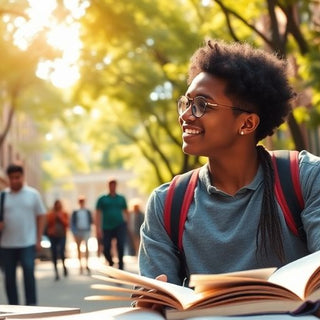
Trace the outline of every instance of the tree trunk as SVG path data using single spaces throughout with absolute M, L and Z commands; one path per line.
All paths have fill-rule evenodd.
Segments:
M 293 140 L 295 144 L 295 149 L 299 151 L 306 149 L 306 144 L 303 137 L 301 130 L 301 129 L 298 124 L 292 113 L 289 114 L 287 121 Z
M 4 110 L 8 109 L 8 114 L 6 119 L 2 119 L 2 121 L 4 124 L 3 129 L 0 134 L 0 148 L 1 148 L 9 131 L 10 130 L 14 114 L 15 111 L 13 106 L 11 105 L 7 106 L 4 106 Z

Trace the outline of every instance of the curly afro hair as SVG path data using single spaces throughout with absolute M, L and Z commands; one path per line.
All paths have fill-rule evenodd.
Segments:
M 227 82 L 225 94 L 232 100 L 234 104 L 258 114 L 260 118 L 260 123 L 256 132 L 256 140 L 257 142 L 269 135 L 273 134 L 275 129 L 283 123 L 291 110 L 291 102 L 295 94 L 287 79 L 287 66 L 286 61 L 280 59 L 276 56 L 259 49 L 256 49 L 245 43 L 233 43 L 229 44 L 222 41 L 208 40 L 206 44 L 195 52 L 191 58 L 191 63 L 189 68 L 188 85 L 200 72 L 205 72 L 222 79 Z

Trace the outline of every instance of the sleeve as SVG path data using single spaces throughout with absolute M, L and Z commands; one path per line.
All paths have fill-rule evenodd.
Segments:
M 71 216 L 70 223 L 70 228 L 73 233 L 75 233 L 76 229 L 76 211 L 73 211 Z
M 123 196 L 122 195 L 122 199 L 123 205 L 122 203 L 123 208 L 121 209 L 126 210 L 128 209 L 127 204 L 126 198 Z
M 140 273 L 144 276 L 154 278 L 161 274 L 166 274 L 168 278 L 168 282 L 169 282 L 181 285 L 181 281 L 179 276 L 180 262 L 173 244 L 165 229 L 163 217 L 164 199 L 167 187 L 162 186 L 152 192 L 147 204 L 144 222 L 141 228 L 141 244 L 139 254 L 139 263 Z
M 89 223 L 90 225 L 93 224 L 93 216 L 91 211 L 89 210 L 87 210 L 89 218 Z
M 320 250 L 320 239 L 319 235 L 320 225 L 320 158 L 305 151 L 300 152 L 300 183 L 305 204 L 304 209 L 301 214 L 301 218 L 303 223 L 304 229 L 307 235 L 308 251 L 313 252 Z
M 96 203 L 96 210 L 101 210 L 101 201 L 102 197 L 99 197 Z
M 40 193 L 36 190 L 35 191 L 35 211 L 37 215 L 45 215 L 46 213 L 47 212 L 42 200 L 41 197 Z
M 63 220 L 62 222 L 65 228 L 67 229 L 69 226 L 69 216 L 67 212 L 63 212 Z

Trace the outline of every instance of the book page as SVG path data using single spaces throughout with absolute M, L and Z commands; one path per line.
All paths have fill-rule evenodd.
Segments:
M 78 315 L 54 316 L 50 316 L 50 318 L 42 317 L 37 317 L 37 320 L 113 320 L 158 320 L 165 320 L 164 316 L 163 316 L 158 312 L 151 310 L 143 308 L 136 308 L 124 307 L 122 308 L 113 308 L 109 309 L 90 312 L 77 314 Z M 13 320 L 22 319 L 18 318 L 11 317 L 13 318 L 9 318 Z
M 320 267 L 320 251 L 318 251 L 299 259 L 294 261 L 280 268 L 276 271 L 270 276 L 269 281 L 287 288 L 298 295 L 301 299 L 305 299 L 311 293 L 307 285 L 309 281 L 313 274 L 317 274 L 318 278 L 316 282 L 319 287 L 320 283 L 320 277 L 319 273 Z M 316 284 L 313 285 L 316 287 Z
M 229 273 L 217 274 L 195 274 L 191 275 L 189 285 L 195 288 L 195 292 L 200 292 L 210 288 L 218 288 L 235 286 L 246 283 L 250 284 L 257 283 L 267 283 L 270 276 L 277 268 L 264 268 L 262 269 L 255 269 Z
M 109 266 L 105 266 L 101 271 L 105 275 L 101 279 L 107 281 L 125 284 L 152 289 L 165 293 L 174 300 L 178 302 L 180 306 L 175 303 L 179 308 L 177 309 L 182 309 L 186 306 L 191 302 L 197 298 L 197 296 L 193 290 L 187 287 L 184 287 L 170 283 L 161 281 L 118 269 Z M 135 293 L 136 292 L 139 296 L 144 293 L 136 289 Z
M 221 275 L 229 277 L 235 277 L 240 278 L 238 277 L 247 278 L 252 278 L 264 280 L 268 280 L 268 279 L 272 274 L 274 272 L 278 269 L 274 267 L 270 268 L 264 268 L 247 270 L 218 274 L 192 274 L 190 279 L 198 281 L 201 280 L 205 282 L 205 281 L 209 281 L 214 280 L 217 278 L 221 277 Z
M 85 300 L 94 300 L 117 301 L 135 301 L 139 299 L 140 302 L 144 302 L 160 304 L 166 306 L 172 307 L 177 309 L 181 309 L 181 304 L 174 299 L 160 291 L 154 289 L 145 291 L 138 290 L 132 287 L 130 288 L 125 288 L 121 286 L 113 286 L 98 284 L 90 286 L 93 288 L 104 291 L 106 295 L 97 295 L 86 297 L 85 296 Z M 110 292 L 112 292 L 116 295 L 111 295 Z
M 260 300 L 253 301 L 247 300 L 249 301 L 236 301 L 227 305 L 222 304 L 212 307 L 205 308 L 201 309 L 195 309 L 183 311 L 179 311 L 171 309 L 165 310 L 166 320 L 185 320 L 190 319 L 190 320 L 194 317 L 204 317 L 208 316 L 212 317 L 217 316 L 238 316 L 242 315 L 242 320 L 251 319 L 251 315 L 260 315 L 255 319 L 259 320 L 262 314 L 267 314 L 278 313 L 274 318 L 276 320 L 280 319 L 282 313 L 287 313 L 290 311 L 296 310 L 301 302 L 295 301 L 286 301 Z M 225 318 L 227 320 L 230 318 Z
M 311 294 L 313 290 L 320 287 L 320 250 L 314 253 L 292 262 L 278 269 L 274 268 L 267 268 L 221 274 L 205 275 L 191 275 L 190 286 L 194 287 L 196 293 L 206 290 L 216 288 L 217 290 L 230 287 L 243 286 L 243 291 L 245 284 L 250 285 L 265 286 L 267 287 L 273 284 L 283 288 L 287 291 L 293 293 L 302 300 Z M 316 293 L 317 298 L 320 294 L 320 293 Z M 289 292 L 288 297 L 292 296 Z

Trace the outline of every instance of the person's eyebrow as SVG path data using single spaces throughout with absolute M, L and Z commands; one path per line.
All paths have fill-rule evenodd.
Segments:
M 212 97 L 207 94 L 201 94 L 203 93 L 197 94 L 192 98 L 191 98 L 189 93 L 185 95 L 187 97 L 191 99 L 193 99 L 197 97 L 202 97 L 209 100 L 214 101 L 215 101 Z

